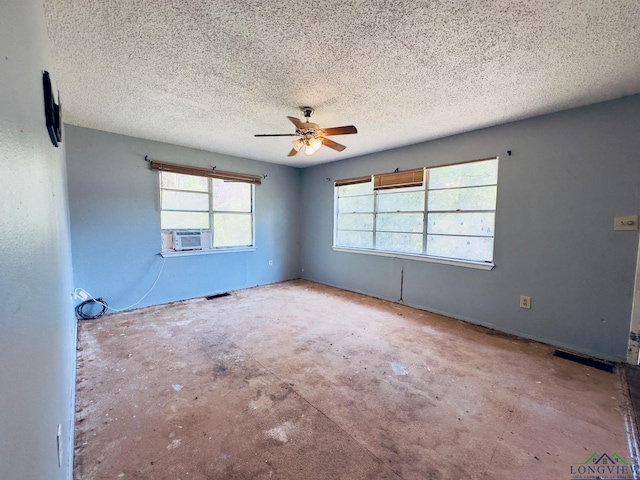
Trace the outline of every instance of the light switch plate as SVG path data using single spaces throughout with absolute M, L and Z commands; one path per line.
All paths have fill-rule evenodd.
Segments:
M 631 231 L 638 231 L 638 215 L 631 215 L 629 216 L 618 216 L 614 217 L 614 230 Z

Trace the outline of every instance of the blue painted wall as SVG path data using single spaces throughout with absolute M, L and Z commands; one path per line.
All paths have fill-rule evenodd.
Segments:
M 172 145 L 66 125 L 69 194 L 74 278 L 76 287 L 82 287 L 115 308 L 127 307 L 141 298 L 154 282 L 163 260 L 158 254 L 160 250 L 160 223 L 158 173 L 151 171 L 143 157 L 172 162 L 267 176 L 256 189 L 256 250 L 252 251 L 166 258 L 163 271 L 155 288 L 138 306 L 152 305 L 282 281 L 299 277 L 299 197 L 300 171 L 296 168 L 264 163 Z
M 401 298 L 407 304 L 615 361 L 626 358 L 638 242 L 638 232 L 613 232 L 613 216 L 638 213 L 640 202 L 640 95 L 628 98 L 522 121 L 394 150 L 300 170 L 71 126 L 67 127 L 69 187 L 75 284 L 106 300 L 117 309 L 139 300 L 153 282 L 162 262 L 158 254 L 159 211 L 157 177 L 143 160 L 144 155 L 163 160 L 269 175 L 257 190 L 257 251 L 168 258 L 157 287 L 139 306 L 150 305 L 302 277 L 394 301 Z M 332 251 L 333 205 L 333 181 L 326 180 L 489 157 L 501 156 L 495 247 L 496 268 L 490 272 L 410 260 Z M 518 307 L 519 295 L 531 295 L 533 309 L 524 311 Z
M 48 70 L 56 80 L 52 65 L 42 3 L 36 0 L 2 2 L 0 20 L 0 480 L 44 479 L 72 479 L 73 427 L 75 375 L 75 318 L 71 299 L 72 283 L 64 146 L 55 149 L 49 139 L 44 120 L 42 70 Z M 57 425 L 61 424 L 62 462 L 58 464 Z
M 412 146 L 305 169 L 302 173 L 301 266 L 303 278 L 391 300 L 400 300 L 400 272 L 404 271 L 403 301 L 408 304 L 603 358 L 624 361 L 627 353 L 639 233 L 613 231 L 613 216 L 638 214 L 640 209 L 640 94 L 631 97 L 495 127 Z M 500 155 L 495 247 L 495 270 L 487 271 L 395 258 L 332 251 L 333 207 L 333 180 L 372 174 L 490 157 Z M 519 309 L 519 295 L 532 296 L 532 310 Z

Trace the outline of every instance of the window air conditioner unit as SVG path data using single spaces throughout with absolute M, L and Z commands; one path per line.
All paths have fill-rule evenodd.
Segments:
M 174 247 L 174 251 L 198 250 L 202 250 L 202 233 L 199 231 L 178 231 L 173 233 Z

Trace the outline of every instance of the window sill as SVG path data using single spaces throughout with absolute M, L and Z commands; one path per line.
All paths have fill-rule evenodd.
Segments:
M 388 257 L 399 258 L 449 265 L 475 269 L 485 270 L 487 271 L 492 270 L 496 265 L 492 263 L 478 262 L 463 260 L 446 259 L 444 258 L 419 255 L 415 255 L 381 251 L 360 249 L 340 247 L 335 247 L 334 245 L 333 250 L 338 252 L 355 253 Z
M 246 247 L 244 248 L 227 248 L 213 249 L 199 250 L 179 251 L 174 251 L 160 252 L 160 255 L 165 258 L 169 257 L 199 256 L 198 255 L 222 254 L 226 253 L 249 252 L 257 250 L 255 247 Z

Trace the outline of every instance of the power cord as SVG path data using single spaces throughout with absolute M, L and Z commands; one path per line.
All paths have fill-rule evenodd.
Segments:
M 131 305 L 118 309 L 108 306 L 104 299 L 94 297 L 87 291 L 81 288 L 76 288 L 74 291 L 75 298 L 80 298 L 84 300 L 76 309 L 77 316 L 84 320 L 91 320 L 96 319 L 105 314 L 107 309 L 117 313 L 134 307 L 144 300 L 155 287 L 163 271 L 167 257 L 163 257 L 161 267 L 152 285 L 149 289 L 138 301 Z M 84 312 L 83 309 L 93 302 L 103 307 L 99 313 L 95 315 L 89 315 Z
M 108 307 L 102 298 L 96 299 L 90 299 L 86 300 L 80 304 L 76 308 L 76 313 L 79 318 L 83 320 L 93 320 L 99 318 L 104 315 Z M 97 303 L 102 306 L 101 311 L 94 315 L 90 315 L 85 312 L 84 309 L 93 303 Z

